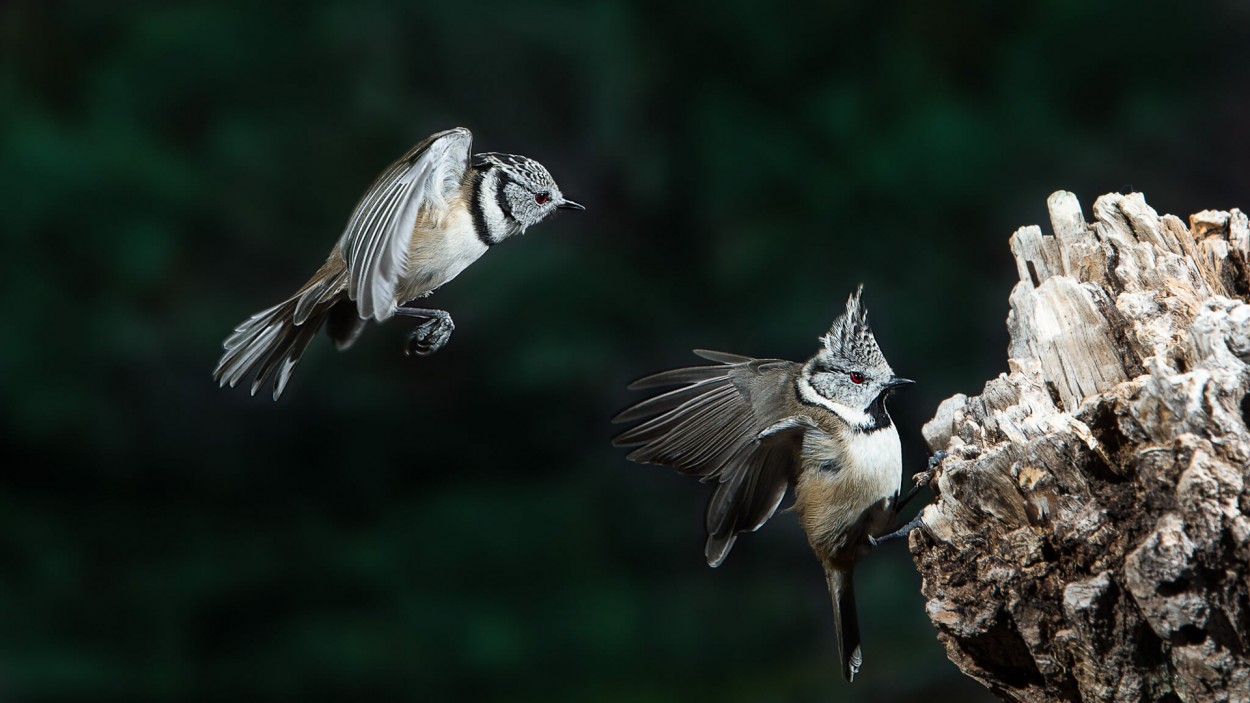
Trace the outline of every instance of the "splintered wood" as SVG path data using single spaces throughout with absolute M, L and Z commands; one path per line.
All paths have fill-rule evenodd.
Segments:
M 924 581 L 928 611 L 953 662 L 1001 697 L 1017 701 L 1250 701 L 1250 497 L 1250 436 L 1246 425 L 1250 384 L 1250 227 L 1244 212 L 1205 211 L 1191 216 L 1189 226 L 1171 215 L 1158 216 L 1139 194 L 1101 196 L 1087 222 L 1073 193 L 1056 192 L 1048 200 L 1053 235 L 1034 226 L 1021 228 L 1010 239 L 1020 278 L 1010 297 L 1008 372 L 988 382 L 979 397 L 949 397 L 922 431 L 931 448 L 951 453 L 931 481 L 940 498 L 923 512 L 924 529 L 913 532 L 910 547 Z

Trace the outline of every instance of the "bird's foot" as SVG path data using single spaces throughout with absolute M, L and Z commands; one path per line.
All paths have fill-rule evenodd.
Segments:
M 947 451 L 943 450 L 938 450 L 929 458 L 926 469 L 913 475 L 913 480 L 916 486 L 927 486 L 932 482 L 937 470 L 941 464 L 949 455 Z
M 894 510 L 899 511 L 918 493 L 921 488 L 930 484 L 942 462 L 949 456 L 945 450 L 939 450 L 930 457 L 926 469 L 913 475 L 914 484 L 908 493 L 896 502 Z M 907 535 L 913 529 L 921 525 L 923 510 L 901 528 L 887 534 L 875 537 L 869 536 L 867 541 L 874 548 L 884 542 Z
M 922 513 L 918 513 L 914 518 L 905 525 L 895 531 L 875 537 L 869 536 L 868 539 L 870 545 L 874 548 L 885 542 L 908 535 L 912 529 L 920 526 L 922 521 Z
M 910 490 L 896 502 L 894 508 L 896 512 L 901 510 L 919 491 L 923 487 L 930 485 L 940 464 L 949 454 L 944 450 L 939 450 L 928 459 L 928 468 L 916 473 L 912 477 L 914 483 Z
M 455 326 L 450 315 L 444 311 L 429 311 L 428 319 L 416 327 L 410 332 L 405 349 L 405 355 L 428 356 L 438 351 L 448 342 Z

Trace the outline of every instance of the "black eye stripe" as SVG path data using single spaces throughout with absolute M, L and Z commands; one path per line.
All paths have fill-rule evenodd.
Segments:
M 858 375 L 861 379 L 860 383 L 868 381 L 869 377 L 867 373 L 860 371 L 852 371 L 839 367 L 830 366 L 816 369 L 816 373 L 826 373 L 843 375 L 845 376 Z
M 516 182 L 505 169 L 500 172 L 499 182 L 495 192 L 496 202 L 498 207 L 505 217 L 515 219 L 511 205 L 508 201 L 505 191 L 511 186 L 516 185 Z

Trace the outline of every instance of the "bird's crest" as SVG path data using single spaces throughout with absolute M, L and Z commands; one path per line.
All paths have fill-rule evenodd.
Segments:
M 870 368 L 888 365 L 869 326 L 867 312 L 861 303 L 862 283 L 847 300 L 845 312 L 833 322 L 828 333 L 821 338 L 827 352 L 833 358 L 847 361 L 854 366 L 862 368 Z

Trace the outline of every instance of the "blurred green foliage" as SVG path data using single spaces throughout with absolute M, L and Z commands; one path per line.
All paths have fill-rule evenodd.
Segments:
M 1045 196 L 1071 188 L 1088 207 L 1099 193 L 1134 187 L 1167 213 L 1250 205 L 1245 2 L 854 3 L 460 2 L 167 3 L 10 0 L 0 6 L 0 183 L 4 262 L 0 388 L 7 459 L 0 480 L 0 700 L 249 700 L 962 701 L 986 695 L 947 663 L 924 614 L 917 576 L 899 545 L 867 561 L 858 574 L 866 660 L 861 682 L 839 681 L 827 593 L 792 515 L 780 514 L 715 572 L 702 565 L 701 512 L 708 488 L 655 467 L 632 466 L 608 444 L 628 379 L 691 359 L 692 346 L 795 359 L 807 355 L 854 285 L 863 280 L 879 339 L 897 371 L 922 382 L 892 404 L 910 467 L 926 459 L 918 430 L 943 396 L 971 392 L 1004 368 L 1006 296 L 1015 277 L 1005 239 L 1016 226 L 1045 222 Z M 474 129 L 477 148 L 535 156 L 589 212 L 564 216 L 493 252 L 429 301 L 452 312 L 459 327 L 448 348 L 427 360 L 402 357 L 403 323 L 373 327 L 343 356 L 319 339 L 278 404 L 210 383 L 221 340 L 238 320 L 287 296 L 320 264 L 361 191 L 384 165 L 427 134 L 456 124 Z

